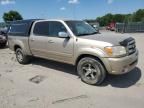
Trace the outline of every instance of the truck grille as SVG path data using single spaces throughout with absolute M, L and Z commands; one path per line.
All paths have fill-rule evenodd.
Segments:
M 124 46 L 125 47 L 126 47 L 128 55 L 130 55 L 136 52 L 136 46 L 135 39 L 131 38 L 129 38 L 125 40 L 121 42 L 120 41 L 120 45 Z
M 128 41 L 127 48 L 128 55 L 130 55 L 136 52 L 136 49 L 135 40 L 133 40 L 129 42 Z

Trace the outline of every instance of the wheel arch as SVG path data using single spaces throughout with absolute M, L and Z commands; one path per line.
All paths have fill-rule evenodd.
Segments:
M 14 44 L 14 50 L 15 52 L 17 48 L 21 48 L 21 46 L 16 44 L 15 46 Z
M 82 54 L 78 56 L 75 63 L 77 66 L 77 64 L 81 59 L 86 57 L 90 57 L 94 58 L 102 63 L 103 63 L 99 57 L 89 54 Z
M 75 65 L 76 67 L 78 63 L 82 58 L 89 57 L 93 58 L 97 60 L 102 64 L 106 71 L 107 72 L 108 72 L 107 68 L 104 62 L 102 62 L 104 61 L 100 59 L 100 57 L 94 55 L 88 54 L 81 54 L 81 56 L 80 54 L 76 60 Z

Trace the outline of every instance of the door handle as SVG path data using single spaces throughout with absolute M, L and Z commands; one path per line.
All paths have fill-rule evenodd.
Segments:
M 51 40 L 49 40 L 48 43 L 55 43 Z
M 32 38 L 31 41 L 32 41 L 36 40 Z

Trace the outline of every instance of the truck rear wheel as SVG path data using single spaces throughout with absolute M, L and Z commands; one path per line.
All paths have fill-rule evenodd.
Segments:
M 16 51 L 16 55 L 17 61 L 21 64 L 26 64 L 30 62 L 30 58 L 26 55 L 24 54 L 22 49 L 21 48 L 17 48 Z
M 93 85 L 100 85 L 104 80 L 106 75 L 106 71 L 104 67 L 99 60 L 96 59 L 92 57 L 84 57 L 86 58 L 82 58 L 78 63 L 77 67 L 77 71 L 80 76 L 82 81 L 88 84 Z

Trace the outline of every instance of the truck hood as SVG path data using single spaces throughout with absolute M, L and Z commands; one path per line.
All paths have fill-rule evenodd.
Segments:
M 82 36 L 78 38 L 88 39 L 93 40 L 106 42 L 110 43 L 114 45 L 120 45 L 120 41 L 121 42 L 131 37 L 129 35 L 125 36 L 121 35 L 123 34 L 113 35 L 111 35 L 107 34 L 109 35 L 100 34 L 96 34 L 94 35 Z

